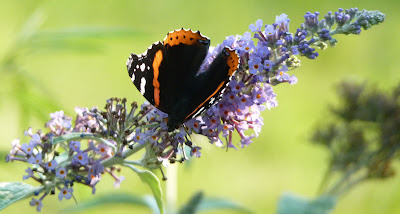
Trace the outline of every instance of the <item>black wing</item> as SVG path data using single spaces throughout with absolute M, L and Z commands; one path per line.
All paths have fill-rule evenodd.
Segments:
M 132 54 L 127 61 L 127 66 L 129 75 L 133 83 L 143 96 L 154 106 L 158 107 L 160 100 L 160 85 L 158 79 L 160 73 L 161 67 L 165 67 L 165 61 L 164 57 L 166 51 L 164 46 L 161 42 L 157 42 L 150 46 L 145 53 L 140 55 Z
M 198 116 L 208 109 L 211 106 L 221 99 L 222 95 L 232 76 L 239 66 L 240 61 L 238 55 L 235 50 L 230 49 L 229 47 L 225 47 L 215 58 L 206 71 L 187 80 L 186 88 L 181 93 L 180 98 L 172 110 L 168 121 L 168 127 L 170 131 L 177 127 L 180 123 Z
M 195 77 L 194 83 L 196 83 L 194 86 L 195 92 L 193 92 L 194 98 L 194 109 L 186 116 L 185 121 L 190 119 L 198 116 L 220 100 L 226 87 L 229 83 L 234 72 L 238 69 L 240 61 L 238 55 L 236 51 L 229 48 L 230 47 L 225 47 L 215 58 L 212 62 L 208 69 L 204 72 Z
M 187 91 L 187 83 L 192 80 L 199 70 L 202 63 L 208 52 L 210 41 L 207 37 L 203 36 L 198 30 L 194 32 L 190 30 L 181 29 L 168 33 L 163 43 L 166 50 L 165 63 L 166 66 L 161 68 L 159 79 L 160 85 L 160 104 L 158 108 L 169 114 L 170 117 L 175 114 L 175 110 L 179 102 L 181 102 L 183 92 Z

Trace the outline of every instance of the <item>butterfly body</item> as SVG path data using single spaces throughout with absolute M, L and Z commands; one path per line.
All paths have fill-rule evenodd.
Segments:
M 127 62 L 128 73 L 133 83 L 145 98 L 153 105 L 162 111 L 168 114 L 168 131 L 172 131 L 185 121 L 200 115 L 220 98 L 231 77 L 238 67 L 239 63 L 239 57 L 235 51 L 227 47 L 223 48 L 221 52 L 217 55 L 206 71 L 200 72 L 200 68 L 208 52 L 210 40 L 196 31 L 187 30 L 181 29 L 168 33 L 163 42 L 157 42 L 150 46 L 145 53 L 141 55 L 131 54 Z

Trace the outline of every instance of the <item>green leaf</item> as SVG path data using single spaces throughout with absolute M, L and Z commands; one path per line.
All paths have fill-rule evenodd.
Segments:
M 42 186 L 36 187 L 34 187 L 28 184 L 20 182 L 4 182 L 0 183 L 0 210 L 1 210 L 14 203 L 20 200 L 28 197 L 33 195 L 35 191 L 39 191 L 43 188 Z
M 280 199 L 278 203 L 278 214 L 329 214 L 334 209 L 336 202 L 336 198 L 329 196 L 321 196 L 317 198 L 312 200 L 286 193 Z
M 143 182 L 147 184 L 148 184 L 152 191 L 155 199 L 157 203 L 157 205 L 159 209 L 161 214 L 164 212 L 163 209 L 162 194 L 162 190 L 159 179 L 157 177 L 155 174 L 148 170 L 142 170 L 138 169 L 132 165 L 128 164 L 124 164 L 124 166 L 128 167 L 137 173 L 140 177 L 142 181 Z
M 198 207 L 198 211 L 218 210 L 219 209 L 227 209 L 235 211 L 237 211 L 245 213 L 252 213 L 252 211 L 233 201 L 227 199 L 215 198 L 207 198 L 202 200 Z
M 92 208 L 94 208 L 100 206 L 112 204 L 127 204 L 143 206 L 150 208 L 153 212 L 154 214 L 158 214 L 159 212 L 158 208 L 155 202 L 153 197 L 144 196 L 140 196 L 128 194 L 120 193 L 115 193 L 111 194 L 97 197 L 95 197 L 91 200 L 85 201 L 86 202 L 81 202 L 76 206 L 70 207 L 62 211 L 65 212 L 84 212 Z
M 198 208 L 203 199 L 203 193 L 201 192 L 196 192 L 192 197 L 188 202 L 188 203 L 183 206 L 178 213 L 179 214 L 193 214 L 197 212 L 198 210 Z

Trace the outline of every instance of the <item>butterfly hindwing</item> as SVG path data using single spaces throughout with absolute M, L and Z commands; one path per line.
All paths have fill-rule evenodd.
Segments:
M 157 42 L 147 49 L 145 53 L 140 55 L 132 54 L 131 55 L 128 60 L 127 63 L 128 72 L 132 82 L 143 96 L 153 105 L 158 107 L 160 100 L 160 85 L 158 79 L 160 72 L 165 65 L 165 58 L 164 60 L 165 52 L 165 48 L 161 42 Z
M 198 116 L 210 107 L 219 101 L 232 76 L 239 66 L 239 59 L 238 55 L 236 51 L 229 48 L 230 47 L 225 47 L 215 58 L 209 66 L 207 70 L 197 76 L 193 82 L 197 92 L 192 92 L 193 96 L 193 103 L 195 103 L 194 107 L 192 107 L 192 111 L 188 113 L 185 119 L 185 121 Z
M 207 70 L 191 78 L 185 80 L 186 84 L 185 88 L 181 91 L 179 98 L 171 108 L 169 115 L 168 126 L 169 131 L 171 131 L 179 126 L 183 122 L 198 116 L 201 114 L 218 101 L 221 97 L 232 76 L 239 66 L 239 58 L 235 50 L 225 47 L 215 58 L 209 66 Z

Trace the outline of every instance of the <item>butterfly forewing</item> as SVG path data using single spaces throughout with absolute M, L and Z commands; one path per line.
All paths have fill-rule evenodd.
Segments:
M 128 72 L 132 82 L 143 96 L 153 105 L 157 107 L 160 100 L 159 95 L 160 88 L 158 80 L 159 75 L 164 66 L 165 62 L 164 58 L 165 54 L 165 47 L 161 42 L 157 42 L 147 49 L 145 53 L 140 55 L 132 54 L 131 55 L 128 60 L 127 63 Z

